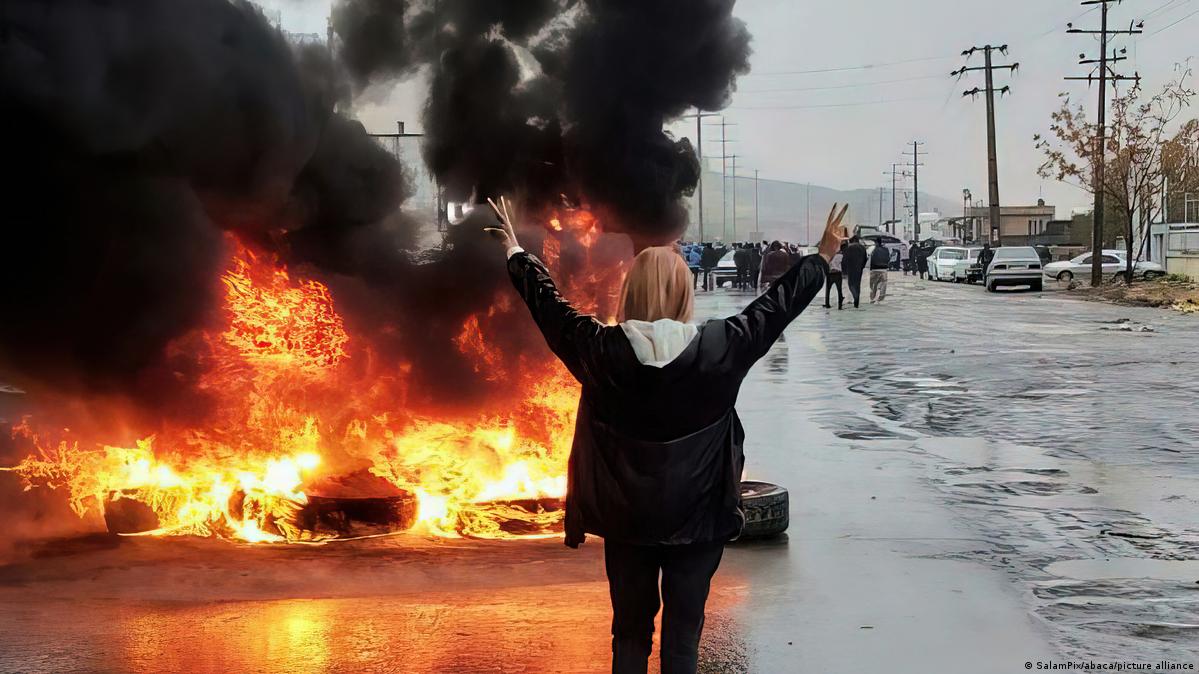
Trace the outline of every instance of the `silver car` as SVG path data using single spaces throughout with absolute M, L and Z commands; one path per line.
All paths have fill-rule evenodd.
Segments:
M 988 291 L 995 291 L 998 286 L 1030 286 L 1033 291 L 1040 291 L 1043 287 L 1043 282 L 1041 258 L 1032 246 L 1007 246 L 994 248 L 994 257 L 986 271 L 985 284 Z
M 1091 253 L 1085 253 L 1067 261 L 1052 262 L 1044 266 L 1044 275 L 1048 278 L 1068 283 L 1075 278 L 1089 278 L 1093 258 Z M 1101 263 L 1102 273 L 1104 277 L 1123 276 L 1127 269 L 1125 251 L 1104 249 L 1102 253 Z M 1160 264 L 1147 261 L 1135 261 L 1133 270 L 1134 276 L 1141 276 L 1148 280 L 1165 275 L 1165 271 Z

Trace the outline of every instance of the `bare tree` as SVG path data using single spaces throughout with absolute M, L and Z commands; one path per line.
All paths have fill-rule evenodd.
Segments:
M 1134 255 L 1135 235 L 1139 233 L 1143 247 L 1147 225 L 1158 216 L 1166 171 L 1164 158 L 1167 153 L 1177 154 L 1176 137 L 1168 135 L 1174 121 L 1190 104 L 1195 92 L 1186 85 L 1191 73 L 1189 65 L 1178 65 L 1176 78 L 1164 85 L 1160 92 L 1145 101 L 1139 81 L 1124 92 L 1117 90 L 1111 102 L 1109 132 L 1102 154 L 1105 170 L 1102 198 L 1106 214 L 1113 211 L 1118 215 L 1125 242 L 1127 266 L 1122 276 L 1131 284 L 1135 262 L 1141 251 Z M 1035 135 L 1035 145 L 1046 155 L 1037 175 L 1074 185 L 1093 195 L 1098 157 L 1094 151 L 1098 127 L 1089 121 L 1083 105 L 1072 105 L 1069 94 L 1061 94 L 1062 106 L 1051 114 L 1050 138 Z

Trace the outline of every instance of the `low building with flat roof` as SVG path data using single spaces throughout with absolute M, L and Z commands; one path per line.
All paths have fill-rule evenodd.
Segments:
M 1025 206 L 1000 206 L 999 244 L 1005 246 L 1015 246 L 1032 245 L 1035 238 L 1045 233 L 1049 223 L 1055 219 L 1056 207 L 1045 204 L 1044 200 L 1038 200 L 1037 205 Z M 973 219 L 981 224 L 981 234 L 986 237 L 991 228 L 989 208 L 973 206 L 967 209 L 966 217 Z

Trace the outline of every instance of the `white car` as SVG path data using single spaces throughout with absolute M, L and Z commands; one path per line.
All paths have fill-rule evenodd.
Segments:
M 968 273 L 971 268 L 976 265 L 979 255 L 982 250 L 982 247 L 970 247 L 966 249 L 966 257 L 962 260 L 955 261 L 953 267 L 953 280 L 956 282 L 966 282 L 969 277 Z
M 1034 291 L 1041 291 L 1043 287 L 1042 265 L 1040 256 L 1032 246 L 1003 246 L 994 249 L 995 255 L 986 271 L 985 280 L 986 289 L 992 292 L 1001 286 L 1028 286 Z
M 963 247 L 947 246 L 941 246 L 934 250 L 928 259 L 928 275 L 930 280 L 939 281 L 955 281 L 965 278 L 965 272 L 968 264 L 963 267 L 960 276 L 956 276 L 957 263 L 967 261 L 968 249 Z
M 1075 278 L 1089 278 L 1093 258 L 1091 253 L 1085 253 L 1067 261 L 1053 262 L 1046 264 L 1043 271 L 1045 277 L 1063 282 L 1069 282 Z M 1124 251 L 1110 250 L 1103 250 L 1101 254 L 1102 273 L 1106 277 L 1122 276 L 1126 271 L 1127 265 Z M 1165 271 L 1159 263 L 1146 261 L 1136 261 L 1133 270 L 1134 275 L 1149 279 L 1165 275 Z

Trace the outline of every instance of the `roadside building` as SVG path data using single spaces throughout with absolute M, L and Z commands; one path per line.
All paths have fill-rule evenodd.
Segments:
M 1167 273 L 1187 276 L 1195 280 L 1199 280 L 1199 223 L 1158 223 L 1150 226 L 1149 259 L 1164 265 Z
M 1039 199 L 1036 205 L 1026 206 L 1001 206 L 999 228 L 1000 246 L 1017 246 L 1032 245 L 1034 238 L 1044 234 L 1048 226 L 1056 218 L 1056 207 L 1045 204 L 1044 199 Z M 973 206 L 967 209 L 966 216 L 981 224 L 981 231 L 986 238 L 991 229 L 989 208 L 985 206 Z

